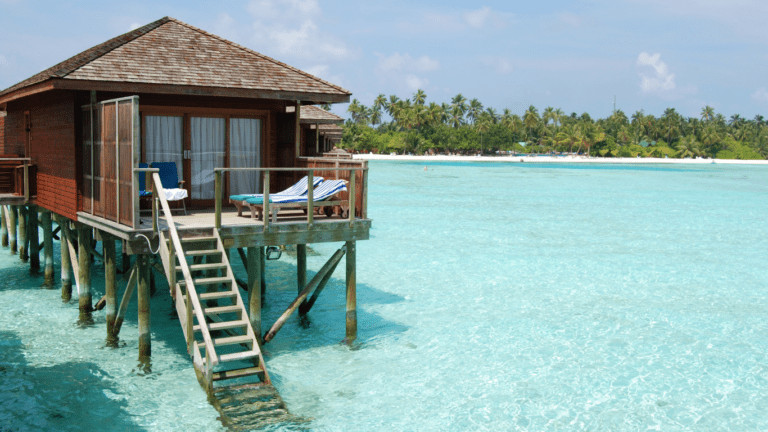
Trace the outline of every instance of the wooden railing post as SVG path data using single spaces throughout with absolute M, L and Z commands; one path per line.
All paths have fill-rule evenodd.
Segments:
M 221 204 L 222 196 L 222 189 L 221 191 L 222 183 L 222 172 L 216 168 L 215 173 L 215 226 L 217 230 L 221 230 L 221 220 L 222 202 Z
M 349 224 L 351 228 L 354 224 L 355 216 L 356 191 L 355 189 L 356 169 L 352 169 L 350 172 L 350 179 L 349 198 L 348 203 L 349 201 Z
M 368 192 L 368 169 L 366 165 L 363 171 L 363 182 L 362 186 L 363 190 L 362 203 L 362 218 L 367 220 L 367 210 L 368 198 L 367 200 Z M 366 164 L 367 166 L 367 161 Z
M 313 200 L 314 170 L 310 169 L 307 176 L 308 182 L 308 190 L 307 195 L 308 205 L 307 209 L 308 225 L 308 229 L 312 230 L 313 226 L 313 221 L 314 209 Z
M 270 178 L 270 172 L 265 170 L 265 175 L 263 201 L 263 209 L 264 213 L 263 218 L 264 223 L 263 227 L 263 231 L 266 232 L 269 230 L 269 225 L 270 209 L 269 200 Z

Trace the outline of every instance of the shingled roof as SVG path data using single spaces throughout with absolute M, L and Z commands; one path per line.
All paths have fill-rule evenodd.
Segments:
M 169 86 L 204 89 L 195 94 L 203 94 L 302 100 L 318 102 L 341 102 L 349 100 L 349 91 L 281 62 L 170 17 L 165 17 L 156 21 L 95 46 L 0 92 L 0 97 L 48 81 L 54 81 L 52 88 L 76 88 L 100 90 L 107 83 L 119 83 L 124 91 L 151 92 L 163 93 Z
M 317 123 L 322 124 L 338 124 L 343 123 L 344 119 L 341 117 L 318 107 L 309 105 L 300 107 L 300 122 L 313 124 Z

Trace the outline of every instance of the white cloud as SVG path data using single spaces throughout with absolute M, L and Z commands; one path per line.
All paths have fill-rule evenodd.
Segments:
M 140 23 L 135 22 L 131 24 L 130 23 L 129 31 L 132 31 L 142 26 Z
M 665 92 L 674 90 L 676 86 L 675 81 L 675 74 L 670 72 L 666 64 L 660 58 L 659 52 L 651 55 L 643 51 L 638 57 L 637 62 L 637 66 L 643 67 L 650 66 L 654 72 L 651 76 L 640 71 L 641 81 L 640 87 L 643 93 L 652 93 Z
M 386 73 L 392 71 L 410 71 L 427 72 L 439 69 L 439 63 L 438 61 L 427 56 L 422 56 L 414 59 L 407 53 L 402 55 L 396 51 L 394 54 L 386 57 L 381 54 L 376 54 L 379 58 L 377 70 L 382 73 Z
M 410 74 L 405 77 L 405 82 L 408 88 L 413 91 L 424 88 L 429 84 L 429 80 L 416 77 L 415 75 Z
M 503 75 L 507 74 L 513 71 L 514 67 L 510 61 L 504 58 L 496 57 L 485 57 L 480 60 L 484 66 L 491 68 L 497 73 Z
M 306 59 L 339 59 L 347 57 L 349 52 L 345 45 L 320 29 L 315 20 L 323 15 L 317 0 L 254 0 L 249 3 L 247 10 L 255 19 L 253 25 L 256 50 L 270 51 L 280 56 L 291 56 Z
M 487 5 L 477 10 L 468 12 L 463 14 L 463 18 L 466 23 L 472 27 L 479 28 L 484 26 L 491 15 L 491 9 Z
M 767 87 L 762 87 L 756 90 L 756 92 L 752 94 L 752 98 L 760 102 L 768 102 L 768 89 L 765 88 Z
M 580 27 L 583 21 L 583 20 L 580 16 L 567 12 L 563 12 L 558 15 L 558 21 L 563 25 L 569 27 Z

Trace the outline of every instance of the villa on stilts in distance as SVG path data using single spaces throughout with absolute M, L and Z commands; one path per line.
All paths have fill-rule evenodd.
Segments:
M 367 161 L 323 156 L 340 138 L 338 125 L 343 119 L 312 105 L 349 102 L 351 92 L 278 61 L 167 16 L 98 45 L 0 92 L 0 201 L 4 243 L 37 269 L 42 246 L 46 283 L 54 284 L 52 241 L 61 239 L 62 298 L 67 302 L 76 286 L 81 319 L 88 319 L 95 305 L 91 293 L 92 254 L 105 262 L 107 337 L 115 342 L 134 290 L 138 296 L 139 357 L 145 359 L 151 355 L 150 315 L 151 268 L 165 275 L 194 368 L 202 385 L 212 393 L 229 385 L 268 385 L 270 381 L 261 350 L 294 311 L 306 315 L 336 266 L 346 256 L 346 302 L 344 318 L 348 343 L 356 339 L 356 240 L 368 240 L 371 222 L 367 214 Z M 297 298 L 271 328 L 261 323 L 261 302 L 265 293 L 264 262 L 270 247 L 295 244 L 297 252 Z M 341 241 L 340 247 L 311 281 L 306 278 L 306 244 Z M 231 259 L 242 259 L 249 280 L 238 280 L 230 267 Z M 278 193 L 303 182 L 305 189 L 288 202 Z M 130 272 L 127 286 L 119 301 L 116 273 Z M 322 185 L 339 185 L 333 196 L 316 198 Z M 42 224 L 43 242 L 38 239 L 38 224 Z M 102 242 L 102 254 L 97 253 L 96 242 Z

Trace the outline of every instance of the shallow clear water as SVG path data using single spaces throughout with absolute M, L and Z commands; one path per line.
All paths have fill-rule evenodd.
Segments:
M 369 212 L 374 221 L 370 240 L 357 243 L 359 350 L 337 344 L 344 336 L 344 268 L 342 264 L 310 314 L 311 326 L 303 330 L 294 317 L 266 348 L 268 367 L 275 384 L 293 414 L 312 418 L 312 430 L 571 430 L 576 431 L 697 430 L 768 430 L 768 273 L 764 264 L 768 250 L 768 168 L 745 166 L 615 166 L 460 163 L 430 164 L 371 162 Z M 77 303 L 61 304 L 58 292 L 39 289 L 41 279 L 5 250 L 0 261 L 0 424 L 11 430 L 80 430 L 90 426 L 116 430 L 223 430 L 196 379 L 168 298 L 159 290 L 152 304 L 153 354 L 151 374 L 137 367 L 135 298 L 121 334 L 126 346 L 118 349 L 104 348 L 104 314 L 99 312 L 94 327 L 77 327 Z M 285 254 L 279 262 L 269 261 L 266 323 L 273 322 L 295 295 L 295 258 Z M 339 244 L 314 244 L 307 267 L 317 271 Z M 103 278 L 95 274 L 97 299 L 103 291 Z

